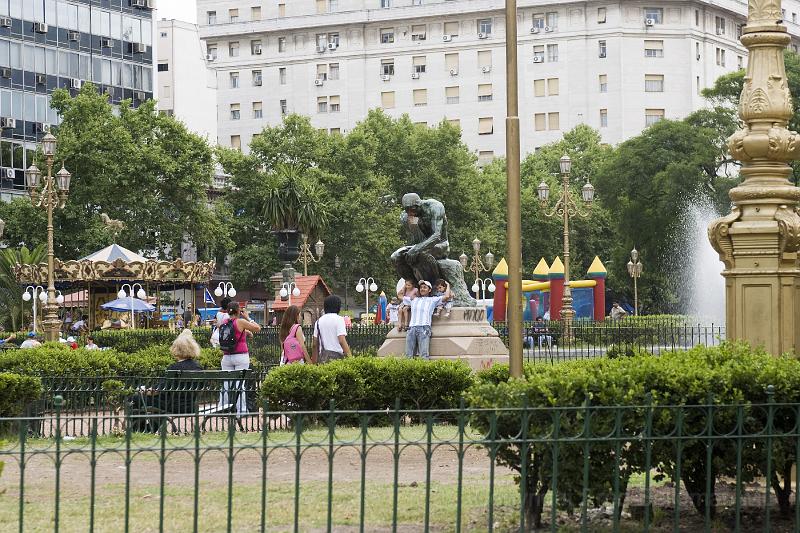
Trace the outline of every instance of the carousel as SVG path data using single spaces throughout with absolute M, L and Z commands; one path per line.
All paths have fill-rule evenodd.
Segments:
M 113 324 L 123 327 L 153 327 L 168 326 L 161 319 L 162 292 L 170 294 L 168 299 L 171 304 L 177 291 L 190 291 L 192 307 L 197 308 L 194 301 L 197 290 L 207 287 L 215 268 L 215 262 L 188 262 L 178 259 L 172 261 L 148 259 L 117 244 L 113 244 L 78 260 L 54 260 L 55 287 L 64 294 L 62 306 L 69 306 L 88 316 L 89 328 L 101 327 Z M 47 285 L 47 262 L 34 265 L 18 264 L 14 266 L 14 275 L 20 284 Z

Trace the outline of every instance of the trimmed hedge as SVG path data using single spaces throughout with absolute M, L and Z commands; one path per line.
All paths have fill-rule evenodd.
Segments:
M 38 399 L 42 392 L 42 386 L 39 378 L 30 376 L 24 376 L 12 373 L 2 372 L 0 375 L 0 417 L 8 417 L 19 416 L 23 411 L 25 405 Z
M 133 330 L 104 330 L 92 332 L 91 334 L 99 346 L 116 350 L 120 352 L 133 353 L 154 346 L 170 345 L 181 331 L 172 332 L 168 329 L 135 329 Z M 193 336 L 202 348 L 211 348 L 210 344 L 211 328 L 207 327 L 192 328 Z
M 415 359 L 360 357 L 352 357 L 321 365 L 287 365 L 274 369 L 268 374 L 261 387 L 262 400 L 266 400 L 270 411 L 306 410 L 321 411 L 330 409 L 330 401 L 334 399 L 336 410 L 378 410 L 393 409 L 398 398 L 402 409 L 443 409 L 456 408 L 462 395 L 474 382 L 469 365 L 455 361 L 424 361 Z
M 545 495 L 552 483 L 552 445 L 535 440 L 540 437 L 545 441 L 557 430 L 560 436 L 582 437 L 588 422 L 591 434 L 589 499 L 598 502 L 611 501 L 614 475 L 622 475 L 620 486 L 623 495 L 630 475 L 645 472 L 646 441 L 657 479 L 677 479 L 675 444 L 669 439 L 643 440 L 648 416 L 652 421 L 650 435 L 675 435 L 679 424 L 682 435 L 695 435 L 699 438 L 683 440 L 681 478 L 698 511 L 705 511 L 707 471 L 715 478 L 736 476 L 736 438 L 715 440 L 709 465 L 704 436 L 711 422 L 716 434 L 735 433 L 739 408 L 743 411 L 743 434 L 756 435 L 767 427 L 768 409 L 750 405 L 771 402 L 800 403 L 800 361 L 787 357 L 777 358 L 741 343 L 727 343 L 717 347 L 698 347 L 686 352 L 669 352 L 656 356 L 636 354 L 629 357 L 591 359 L 552 365 L 525 365 L 525 379 L 508 382 L 508 367 L 497 365 L 476 375 L 477 385 L 466 395 L 471 408 L 552 407 L 571 407 L 564 410 L 529 410 L 527 433 L 532 440 L 527 452 L 526 508 L 532 523 L 539 524 Z M 561 442 L 558 469 L 558 500 L 563 508 L 573 510 L 582 499 L 584 442 Z M 794 438 L 773 438 L 773 472 L 770 480 L 783 513 L 789 510 L 789 489 L 782 490 L 776 471 L 785 479 L 793 465 Z M 745 483 L 765 474 L 766 443 L 752 438 L 742 450 L 742 478 Z M 521 411 L 498 411 L 493 429 L 498 438 L 519 439 L 523 419 Z M 519 446 L 510 443 L 497 446 L 498 462 L 519 472 L 522 464 Z M 795 432 L 796 411 L 776 408 L 773 424 L 776 434 Z M 488 434 L 492 429 L 492 413 L 478 410 L 470 416 L 473 427 Z M 618 431 L 626 438 L 622 446 L 605 437 Z M 587 423 L 587 411 L 595 406 L 622 407 L 618 409 L 593 409 Z M 713 410 L 713 421 L 709 421 L 709 403 L 716 406 Z M 619 460 L 619 473 L 612 467 Z M 726 407 L 735 403 L 742 407 Z

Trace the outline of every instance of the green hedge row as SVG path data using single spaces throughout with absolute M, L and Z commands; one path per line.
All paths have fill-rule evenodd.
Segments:
M 0 418 L 18 416 L 23 413 L 24 406 L 29 403 L 38 399 L 42 392 L 42 386 L 39 378 L 31 376 L 26 376 L 5 372 L 0 372 Z
M 464 393 L 474 382 L 469 366 L 456 361 L 424 361 L 416 359 L 360 357 L 352 357 L 322 365 L 288 365 L 273 369 L 267 376 L 261 388 L 263 400 L 267 401 L 270 411 L 305 410 L 328 410 L 333 399 L 337 410 L 382 410 L 393 407 L 399 397 L 401 409 L 445 409 L 457 407 L 460 399 Z
M 171 344 L 180 332 L 173 332 L 168 329 L 136 329 L 132 330 L 104 330 L 91 333 L 97 345 L 106 348 L 111 348 L 120 352 L 133 353 L 149 347 Z M 211 328 L 207 327 L 192 328 L 193 335 L 202 348 L 210 348 Z
M 800 403 L 800 361 L 787 357 L 777 358 L 743 344 L 728 344 L 714 347 L 698 347 L 689 351 L 615 358 L 601 358 L 551 365 L 525 365 L 525 379 L 508 382 L 508 367 L 498 365 L 476 375 L 477 384 L 467 395 L 469 405 L 476 408 L 553 407 L 560 409 L 530 411 L 525 419 L 522 411 L 473 412 L 471 426 L 487 433 L 494 430 L 498 438 L 519 439 L 526 419 L 526 433 L 533 440 L 526 452 L 528 511 L 534 523 L 540 523 L 544 494 L 549 490 L 553 473 L 552 444 L 535 442 L 538 436 L 546 442 L 553 435 L 577 438 L 575 443 L 561 441 L 558 468 L 559 504 L 573 510 L 582 499 L 584 444 L 579 438 L 588 436 L 591 446 L 588 497 L 595 502 L 612 501 L 613 477 L 622 474 L 621 493 L 632 475 L 646 472 L 646 451 L 658 478 L 678 479 L 676 443 L 670 438 L 640 439 L 649 432 L 650 436 L 691 435 L 698 437 L 683 440 L 680 477 L 699 512 L 705 512 L 707 471 L 714 478 L 736 478 L 737 438 L 715 439 L 709 463 L 704 436 L 711 426 L 715 435 L 735 434 L 740 416 L 744 435 L 760 435 L 767 428 L 769 408 L 754 405 L 770 402 Z M 770 480 L 782 511 L 789 512 L 789 491 L 782 490 L 775 472 L 788 476 L 794 460 L 795 437 L 772 439 L 773 467 Z M 765 475 L 766 442 L 763 438 L 748 439 L 741 452 L 743 482 Z M 774 433 L 794 433 L 798 417 L 795 407 L 774 408 Z M 519 472 L 523 464 L 519 445 L 509 443 L 498 446 L 498 461 Z M 617 434 L 625 437 L 623 445 L 607 437 Z M 727 407 L 741 402 L 742 407 Z

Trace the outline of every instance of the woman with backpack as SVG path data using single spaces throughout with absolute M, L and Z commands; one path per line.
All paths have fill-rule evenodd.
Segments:
M 246 310 L 241 310 L 238 302 L 233 301 L 228 304 L 227 312 L 229 317 L 219 328 L 219 344 L 223 354 L 221 365 L 221 370 L 245 370 L 250 368 L 249 348 L 247 343 L 248 337 L 262 329 L 257 323 L 250 320 Z M 242 386 L 236 402 L 236 413 L 242 413 L 247 411 L 245 393 Z M 229 382 L 224 382 L 221 397 L 221 404 L 228 404 L 227 398 Z
M 304 364 L 311 364 L 311 359 L 305 347 L 305 340 L 301 324 L 301 313 L 299 307 L 292 305 L 284 313 L 280 328 L 279 336 L 282 347 L 281 364 L 290 364 L 295 363 Z

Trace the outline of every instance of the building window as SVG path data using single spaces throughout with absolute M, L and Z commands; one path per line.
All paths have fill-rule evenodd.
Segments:
M 547 60 L 550 62 L 558 62 L 558 44 L 547 44 Z
M 545 91 L 546 83 L 546 79 L 534 79 L 534 97 L 543 97 L 546 95 Z
M 231 135 L 230 140 L 230 144 L 233 149 L 241 150 L 241 137 L 238 135 Z
M 451 86 L 445 88 L 446 102 L 448 104 L 459 104 L 459 86 Z
M 533 53 L 534 61 L 537 62 L 543 62 L 544 60 L 544 45 L 534 45 L 533 49 Z
M 286 15 L 286 7 L 285 3 L 279 3 L 278 6 L 278 17 L 285 17 Z
M 552 29 L 556 29 L 558 26 L 558 12 L 547 12 L 545 21 L 546 23 L 546 27 Z
M 447 119 L 447 122 L 451 125 L 460 128 L 460 119 Z
M 261 19 L 261 7 L 259 6 L 255 6 L 251 7 L 251 20 L 254 21 L 260 21 Z
M 208 45 L 207 52 L 209 56 L 215 60 L 217 59 L 218 55 L 218 50 L 216 46 L 214 45 Z
M 423 0 L 412 0 L 412 5 L 415 6 L 419 6 L 423 5 Z
M 321 14 L 326 13 L 327 9 L 327 0 L 316 0 L 316 12 L 317 14 Z
M 557 96 L 559 93 L 559 78 L 548 78 L 547 81 L 547 86 L 548 96 Z
M 287 100 L 283 99 L 279 101 L 281 115 L 287 115 L 288 113 L 288 109 Z
M 253 70 L 252 73 L 252 85 L 255 86 L 262 86 L 263 83 L 262 72 L 261 70 Z
M 234 103 L 230 104 L 230 119 L 233 120 L 239 120 L 240 118 L 240 104 L 238 103 Z
M 334 12 L 338 11 L 338 0 L 329 0 L 328 5 L 328 11 L 330 12 Z
M 494 151 L 478 151 L 478 166 L 484 166 L 492 162 L 494 158 Z
M 725 35 L 726 31 L 726 21 L 724 17 L 715 16 L 715 27 L 717 35 Z
M 698 62 L 701 58 L 700 47 L 700 43 L 696 43 L 696 59 Z
M 543 13 L 533 13 L 532 26 L 533 28 L 544 29 L 545 25 L 545 17 Z
M 281 53 L 286 52 L 286 38 L 284 37 L 279 37 L 278 40 L 278 52 Z
M 652 20 L 656 24 L 663 24 L 663 8 L 650 8 L 646 7 L 644 10 L 644 18 L 647 20 Z
M 229 43 L 229 57 L 238 57 L 239 55 L 239 42 L 235 41 Z
M 607 48 L 606 41 L 604 40 L 599 40 L 598 43 L 598 57 L 601 58 L 606 58 L 607 56 Z
M 695 26 L 699 26 L 700 24 L 700 14 L 699 10 L 696 9 L 694 13 L 695 13 Z
M 698 96 L 700 96 L 702 93 L 700 78 L 700 76 L 696 76 L 696 91 Z
M 548 130 L 560 130 L 560 116 L 558 112 L 552 112 L 548 114 Z
M 493 95 L 492 84 L 488 83 L 489 84 L 478 84 L 478 101 L 490 101 L 493 99 Z
M 427 106 L 427 89 L 413 89 L 413 106 L 417 107 Z
M 339 112 L 340 110 L 340 96 L 338 95 L 334 95 L 329 97 L 329 111 L 332 113 Z
M 660 58 L 664 56 L 663 44 L 663 40 L 644 40 L 644 53 L 645 57 L 656 58 Z
M 381 62 L 381 75 L 386 76 L 390 76 L 394 75 L 394 59 L 382 59 Z
M 235 88 L 239 88 L 239 73 L 237 72 L 230 72 L 229 74 L 230 88 L 235 89 Z
M 664 109 L 645 109 L 645 126 L 650 126 L 663 119 L 664 119 L 665 112 Z
M 380 31 L 380 42 L 383 44 L 387 44 L 394 43 L 394 28 L 382 28 Z
M 459 22 L 455 21 L 450 22 L 444 22 L 444 35 L 448 35 L 452 37 L 457 37 L 459 33 Z
M 412 25 L 412 29 L 411 36 L 412 41 L 422 41 L 426 40 L 426 25 Z
M 426 73 L 426 56 L 413 56 L 412 58 L 413 72 L 417 74 Z
M 736 24 L 735 26 L 736 38 L 737 40 L 741 39 L 743 31 L 743 25 L 741 24 Z
M 383 8 L 390 8 L 391 6 L 391 0 L 380 0 L 380 7 Z
M 209 25 L 213 25 L 217 23 L 217 18 L 216 11 L 207 11 L 207 24 Z
M 160 72 L 165 72 L 169 71 L 169 67 L 168 63 L 158 63 L 157 67 L 157 71 Z
M 251 40 L 250 43 L 251 54 L 254 55 L 260 55 L 262 52 L 262 41 L 260 40 Z
M 479 117 L 478 132 L 479 135 L 486 135 L 493 134 L 493 117 Z
M 604 128 L 608 126 L 608 116 L 607 109 L 600 109 L 600 128 Z
M 262 102 L 258 101 L 260 102 L 253 102 L 252 104 L 253 118 L 255 119 L 259 119 L 263 118 L 263 115 Z
M 724 67 L 725 65 L 725 50 L 720 48 L 716 48 L 716 65 Z
M 542 131 L 546 130 L 546 113 L 536 113 L 534 116 L 534 127 L 535 131 Z
M 599 7 L 597 10 L 597 20 L 598 24 L 606 23 L 607 17 L 607 8 L 605 7 Z
M 279 81 L 280 85 L 286 85 L 287 81 L 287 71 L 285 67 L 280 67 L 279 70 Z
M 329 132 L 331 135 L 335 134 L 339 134 L 341 133 L 341 129 L 339 128 L 330 128 Z
M 743 57 L 741 56 L 737 56 L 737 68 L 740 70 L 744 68 L 743 61 Z M 797 49 L 793 50 L 796 51 L 796 50 Z M 796 44 L 795 47 L 796 49 Z
M 317 64 L 316 69 L 316 80 L 328 80 L 328 64 Z
M 332 63 L 329 65 L 328 78 L 330 80 L 338 80 L 339 78 L 339 64 L 337 63 Z
M 483 35 L 488 35 L 492 33 L 492 19 L 480 19 L 477 24 L 478 26 L 478 33 L 485 34 Z
M 492 55 L 491 50 L 483 50 L 478 52 L 478 65 L 480 69 L 486 71 L 487 69 L 491 69 L 492 65 Z
M 447 71 L 452 75 L 458 74 L 459 64 L 459 53 L 450 53 L 445 55 L 445 63 Z
M 659 74 L 645 74 L 645 92 L 664 92 L 664 76 Z
M 161 38 L 165 38 L 168 37 L 168 32 L 160 32 L 160 36 Z
M 607 93 L 608 91 L 608 87 L 607 76 L 606 74 L 602 74 L 600 75 L 599 76 L 599 92 L 602 93 Z
M 394 91 L 387 91 L 381 93 L 381 107 L 384 109 L 393 109 L 395 106 L 395 95 Z
M 239 18 L 239 14 L 238 9 L 234 8 L 230 9 L 229 10 L 229 22 L 234 23 L 234 22 L 238 22 Z
M 317 98 L 317 112 L 320 113 L 327 113 L 328 103 L 328 97 L 326 96 L 322 96 Z

